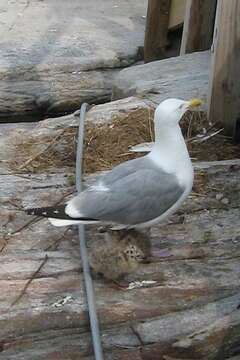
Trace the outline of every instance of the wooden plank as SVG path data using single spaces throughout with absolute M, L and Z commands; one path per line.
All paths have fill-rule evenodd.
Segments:
M 240 82 L 237 80 L 240 72 L 240 28 L 239 24 L 240 12 L 240 2 L 237 0 L 228 0 L 230 1 L 219 0 L 218 2 L 213 46 L 212 49 L 212 58 L 209 93 L 209 108 L 208 112 L 209 120 L 213 122 L 220 121 L 224 124 L 225 130 L 227 134 L 234 137 L 236 141 L 240 142 Z
M 186 0 L 172 0 L 171 3 L 170 13 L 168 29 L 172 29 L 176 28 L 182 25 L 184 21 L 185 10 L 186 4 Z
M 112 359 L 115 350 L 119 352 L 117 359 L 128 359 L 122 354 L 123 350 L 136 352 L 136 360 L 140 344 L 136 332 L 140 337 L 144 359 L 159 359 L 159 350 L 164 349 L 163 355 L 173 355 L 175 346 L 179 349 L 186 343 L 185 339 L 193 339 L 184 350 L 186 358 L 191 358 L 192 349 L 197 359 L 198 348 L 201 354 L 213 344 L 214 348 L 209 350 L 210 354 L 220 349 L 219 336 L 222 330 L 228 330 L 228 324 L 224 321 L 225 317 L 234 315 L 229 325 L 236 329 L 236 335 L 229 341 L 226 355 L 231 354 L 240 340 L 240 320 L 236 309 L 239 303 L 240 275 L 239 257 L 240 253 L 239 238 L 239 182 L 240 166 L 229 164 L 218 167 L 206 167 L 205 195 L 189 197 L 184 209 L 184 223 L 181 214 L 175 216 L 175 221 L 165 226 L 152 228 L 152 245 L 159 253 L 159 261 L 145 265 L 132 276 L 136 280 L 156 280 L 155 287 L 122 292 L 115 289 L 102 279 L 94 280 L 98 311 L 101 323 L 104 350 Z M 56 195 L 56 184 L 63 187 L 58 191 L 68 191 L 67 182 L 63 172 L 62 177 L 49 173 L 47 179 L 39 173 L 19 178 L 17 183 L 15 175 L 2 175 L 2 193 L 4 201 L 1 205 L 1 211 L 12 213 L 11 222 L 0 227 L 5 230 L 7 245 L 1 254 L 0 285 L 0 334 L 3 341 L 0 359 L 30 360 L 51 359 L 83 358 L 92 354 L 79 256 L 77 232 L 65 233 L 53 227 L 45 220 L 26 226 L 22 231 L 18 230 L 21 222 L 28 221 L 27 216 L 17 209 L 10 210 L 7 198 L 13 202 L 18 193 L 23 205 L 34 201 L 41 205 Z M 10 306 L 21 292 L 27 281 L 40 265 L 47 253 L 48 259 L 37 278 L 32 281 L 25 294 L 16 305 Z M 215 197 L 222 190 L 229 200 L 228 207 Z M 96 231 L 89 229 L 88 238 L 97 243 Z M 205 337 L 194 337 L 196 329 L 203 329 Z M 11 195 L 8 188 L 11 181 L 15 182 L 15 193 Z M 47 186 L 40 190 L 36 184 Z M 223 325 L 218 323 L 218 319 L 223 319 Z M 211 323 L 217 324 L 213 329 Z M 152 351 L 156 355 L 151 357 Z
M 180 53 L 181 55 L 192 52 L 197 51 L 206 50 L 210 48 L 212 44 L 213 31 L 214 27 L 216 4 L 216 0 L 187 0 L 186 7 L 182 40 Z
M 144 264 L 133 274 L 129 275 L 130 280 L 154 280 L 153 286 L 124 291 L 119 291 L 101 278 L 94 279 L 97 308 L 100 320 L 105 359 L 138 360 L 172 360 L 181 354 L 184 359 L 203 359 L 206 353 L 212 358 L 221 350 L 226 358 L 236 353 L 240 339 L 239 293 L 240 289 L 240 244 L 239 240 L 240 168 L 239 160 L 224 162 L 197 163 L 196 179 L 202 178 L 203 186 L 189 196 L 185 204 L 168 224 L 151 228 L 151 242 L 158 259 L 150 264 Z M 64 128 L 76 126 L 77 119 L 70 115 L 57 119 L 47 119 L 38 124 L 3 125 L 0 145 L 0 246 L 2 250 L 0 256 L 0 360 L 55 360 L 78 359 L 93 360 L 91 339 L 84 292 L 81 262 L 79 258 L 79 243 L 76 229 L 61 229 L 53 227 L 45 218 L 36 222 L 22 211 L 23 207 L 51 205 L 75 190 L 69 182 L 68 177 L 72 170 L 64 166 L 45 168 L 36 172 L 17 173 L 18 168 L 7 168 L 8 162 L 16 156 L 15 141 L 33 140 L 35 148 L 37 140 L 44 144 L 54 138 Z M 118 117 L 119 123 L 126 117 L 129 124 L 148 107 L 143 100 L 126 100 L 94 107 L 88 112 L 87 122 L 98 123 L 99 132 L 105 121 L 109 124 Z M 98 244 L 102 237 L 94 227 L 88 227 L 87 231 L 88 247 Z M 59 152 L 66 154 L 70 147 L 69 142 L 61 135 L 55 155 Z M 33 276 L 47 255 L 47 260 L 34 278 Z M 91 182 L 96 174 L 85 179 Z M 22 292 L 31 278 L 28 288 Z
M 170 5 L 170 0 L 149 0 L 148 3 L 147 18 L 145 35 L 144 50 L 144 61 L 147 62 L 153 61 L 159 59 L 164 56 L 164 49 L 167 43 L 167 36 L 169 19 Z

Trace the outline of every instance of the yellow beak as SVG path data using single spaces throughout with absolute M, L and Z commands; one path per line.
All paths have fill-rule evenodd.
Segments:
M 191 99 L 188 103 L 188 107 L 191 108 L 193 108 L 201 106 L 203 103 L 204 102 L 200 99 L 194 98 L 196 99 Z

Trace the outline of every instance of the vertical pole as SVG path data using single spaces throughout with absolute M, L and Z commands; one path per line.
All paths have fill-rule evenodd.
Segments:
M 148 0 L 148 5 L 146 25 L 145 35 L 144 50 L 144 61 L 148 62 L 160 59 L 160 58 L 164 57 L 164 51 L 167 44 L 167 37 L 169 20 L 170 6 L 170 0 Z
M 93 285 L 88 258 L 86 243 L 85 238 L 85 232 L 84 225 L 82 224 L 78 226 L 79 234 L 80 252 L 83 268 L 83 272 L 86 290 L 87 299 L 91 330 L 95 357 L 96 360 L 103 360 L 103 355 L 99 325 L 96 309 L 95 302 L 94 290 Z M 87 108 L 87 104 L 85 103 L 81 105 L 79 126 L 78 137 L 78 141 L 76 161 L 76 183 L 77 191 L 80 192 L 82 191 L 82 175 L 83 153 L 84 129 L 85 116 Z
M 225 128 L 226 133 L 240 142 L 240 83 L 239 79 L 240 69 L 240 0 L 218 0 L 217 11 L 214 35 L 214 39 L 212 49 L 212 58 L 210 80 L 208 106 L 208 117 L 211 122 L 222 122 Z
M 216 7 L 217 0 L 187 0 L 186 7 L 182 40 L 181 46 L 180 55 L 197 51 L 206 50 L 210 48 L 212 44 L 213 33 L 214 27 Z

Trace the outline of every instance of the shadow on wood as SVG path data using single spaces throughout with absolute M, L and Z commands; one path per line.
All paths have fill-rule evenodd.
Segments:
M 183 33 L 181 46 L 180 55 L 197 51 L 207 50 L 211 48 L 212 42 L 213 34 L 215 18 L 216 4 L 216 0 L 187 0 L 186 6 L 186 10 L 184 22 Z
M 165 56 L 164 55 L 165 48 L 167 44 L 167 37 L 169 20 L 170 4 L 170 0 L 149 0 L 148 3 L 147 19 L 145 35 L 144 50 L 144 61 L 147 62 L 153 61 Z
M 238 80 L 238 75 L 240 72 L 240 25 L 239 21 L 240 17 L 240 2 L 237 0 L 228 0 L 230 1 L 219 0 L 218 2 L 212 53 L 212 61 L 209 92 L 209 107 L 208 114 L 210 122 L 222 122 L 224 125 L 226 133 L 240 142 L 240 128 L 239 124 L 240 118 L 240 83 Z

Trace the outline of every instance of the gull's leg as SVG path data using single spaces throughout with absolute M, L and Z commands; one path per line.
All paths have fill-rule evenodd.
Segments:
M 98 232 L 101 233 L 106 233 L 107 232 L 112 228 L 108 225 L 103 225 L 98 227 Z
M 112 286 L 114 288 L 118 290 L 124 290 L 124 291 L 128 290 L 129 284 L 129 282 L 122 280 L 121 281 L 119 280 L 120 281 L 115 280 L 111 280 Z

